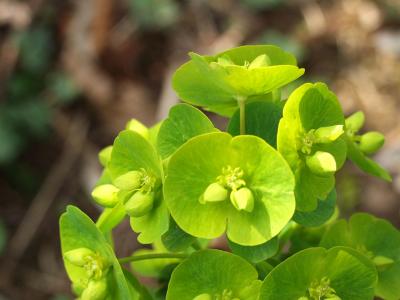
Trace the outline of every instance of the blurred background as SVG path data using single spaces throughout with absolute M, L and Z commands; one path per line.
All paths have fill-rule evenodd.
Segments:
M 394 181 L 390 184 L 362 174 L 349 164 L 338 175 L 338 200 L 344 217 L 356 210 L 367 211 L 388 219 L 399 227 L 400 195 L 400 47 L 400 0 L 394 0 L 192 0 L 0 0 L 0 299 L 72 299 L 60 256 L 58 229 L 58 218 L 68 203 L 76 204 L 93 218 L 100 212 L 90 201 L 90 191 L 101 171 L 96 157 L 99 149 L 110 144 L 129 119 L 135 117 L 149 126 L 166 116 L 169 107 L 178 101 L 170 85 L 171 76 L 176 67 L 186 60 L 188 51 L 210 54 L 243 44 L 276 44 L 295 54 L 301 66 L 306 68 L 306 75 L 297 84 L 307 81 L 326 81 L 338 96 L 347 114 L 363 109 L 367 117 L 366 129 L 383 131 L 387 139 L 384 148 L 374 158 L 391 171 Z M 129 255 L 135 247 L 135 238 L 128 225 L 124 224 L 118 230 L 117 252 L 121 255 Z M 226 120 L 212 116 L 217 125 L 223 129 Z

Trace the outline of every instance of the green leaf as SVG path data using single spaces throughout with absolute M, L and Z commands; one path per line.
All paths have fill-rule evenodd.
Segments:
M 98 230 L 96 226 L 90 218 L 77 208 L 73 206 L 68 206 L 66 211 L 60 218 L 60 223 L 61 245 L 63 255 L 69 251 L 81 248 L 85 248 L 89 249 L 98 255 L 106 265 L 109 264 L 112 269 L 112 280 L 114 280 L 117 287 L 116 292 L 115 299 L 129 299 L 133 296 L 126 281 L 119 263 L 111 247 L 106 240 L 103 234 Z M 74 284 L 85 285 L 90 278 L 84 268 L 75 265 L 64 259 L 64 263 L 69 277 Z
M 377 264 L 379 281 L 376 290 L 376 295 L 385 299 L 400 299 L 400 232 L 395 228 L 386 220 L 380 219 L 364 213 L 357 213 L 351 217 L 348 223 L 344 220 L 341 220 L 332 225 L 326 232 L 321 242 L 321 246 L 328 248 L 336 246 L 348 246 L 357 250 L 373 261 L 377 258 L 382 261 L 382 257 L 393 260 L 393 264 L 388 265 L 382 269 Z
M 255 246 L 242 246 L 234 243 L 228 240 L 229 247 L 233 253 L 242 257 L 253 263 L 257 263 L 265 260 L 273 256 L 278 252 L 279 246 L 278 238 L 276 237 L 262 244 Z
M 98 219 L 96 223 L 96 225 L 99 229 L 100 231 L 104 233 L 109 232 L 119 224 L 120 224 L 123 219 L 125 218 L 126 214 L 124 206 L 122 201 L 119 202 L 119 203 L 112 208 L 106 208 L 102 213 Z
M 187 104 L 178 104 L 170 109 L 169 116 L 162 124 L 159 131 L 157 141 L 157 147 L 162 158 L 167 158 L 173 153 L 182 145 L 191 138 L 200 134 L 212 132 L 217 130 L 209 119 L 199 110 Z
M 279 122 L 282 116 L 283 102 L 279 102 L 267 101 L 261 102 L 248 103 L 245 107 L 245 122 L 246 134 L 255 135 L 263 139 L 272 146 L 276 148 L 276 141 Z M 238 109 L 236 111 L 230 120 L 227 131 L 232 135 L 236 136 L 240 134 L 240 113 Z
M 114 143 L 108 168 L 111 176 L 113 180 L 120 176 L 125 174 L 130 171 L 136 171 L 142 168 L 151 173 L 158 178 L 161 178 L 161 164 L 158 155 L 152 145 L 147 140 L 137 133 L 130 130 L 123 130 L 115 140 Z
M 227 116 L 231 116 L 238 107 L 238 96 L 245 98 L 247 103 L 257 100 L 267 99 L 273 91 L 300 77 L 304 73 L 304 69 L 299 69 L 296 65 L 296 60 L 292 55 L 275 46 L 267 45 L 265 46 L 244 46 L 235 48 L 213 56 L 208 56 L 204 57 L 193 53 L 191 55 L 192 60 L 181 66 L 175 73 L 173 79 L 173 88 L 177 92 L 179 97 L 190 104 L 202 106 L 211 111 Z M 262 55 L 266 55 L 271 65 L 263 67 L 249 68 L 244 66 Z M 226 58 L 227 57 L 235 63 L 235 65 L 218 63 L 218 58 Z
M 329 250 L 321 248 L 310 248 L 302 251 L 290 257 L 270 272 L 264 281 L 261 290 L 260 300 L 282 300 L 305 299 L 315 299 L 315 290 L 318 286 L 325 287 L 325 290 L 331 289 L 331 293 L 319 294 L 320 299 L 327 299 L 330 297 L 337 296 L 341 299 L 362 300 L 373 299 L 375 282 L 377 278 L 375 269 L 372 264 L 360 258 L 352 252 L 343 247 L 336 247 Z
M 351 139 L 347 137 L 346 140 L 348 149 L 347 154 L 350 160 L 358 167 L 363 171 L 371 175 L 375 176 L 389 182 L 393 181 L 390 174 L 382 167 L 377 163 L 371 159 L 367 157 Z
M 296 187 L 295 191 L 296 201 L 296 210 L 309 212 L 315 210 L 318 204 L 318 199 L 326 199 L 329 193 L 334 187 L 335 180 L 333 172 L 321 175 L 316 168 L 310 168 L 311 164 L 310 159 L 315 153 L 322 152 L 330 153 L 335 160 L 337 170 L 341 168 L 345 162 L 347 149 L 346 144 L 341 136 L 330 142 L 325 140 L 321 140 L 319 136 L 322 130 L 325 132 L 327 127 L 344 125 L 344 117 L 339 103 L 335 95 L 322 83 L 311 84 L 307 83 L 296 89 L 290 96 L 285 105 L 283 112 L 283 117 L 279 124 L 277 142 L 279 152 L 285 157 L 294 172 L 296 180 Z
M 193 254 L 173 271 L 168 287 L 166 300 L 192 300 L 198 296 L 203 294 L 207 294 L 214 297 L 217 295 L 230 295 L 230 299 L 238 298 L 245 300 L 254 300 L 258 299 L 259 282 L 257 279 L 258 275 L 253 266 L 243 259 L 238 256 L 223 251 L 215 250 L 203 250 Z
M 162 242 L 165 247 L 168 251 L 175 252 L 177 252 L 185 250 L 189 247 L 196 241 L 195 237 L 188 234 L 180 228 L 172 218 L 171 218 L 168 231 L 162 236 Z
M 209 239 L 215 238 L 223 234 L 226 228 L 229 239 L 238 244 L 252 246 L 261 244 L 276 236 L 291 218 L 294 210 L 294 202 L 293 191 L 294 185 L 293 176 L 286 162 L 273 148 L 260 138 L 253 136 L 243 136 L 232 137 L 225 133 L 208 133 L 191 139 L 174 153 L 169 162 L 168 171 L 164 186 L 164 196 L 173 217 L 181 229 L 194 236 Z M 250 212 L 237 210 L 228 200 L 210 203 L 203 203 L 202 195 L 210 184 L 216 181 L 219 176 L 230 166 L 232 171 L 236 168 L 243 170 L 243 178 L 235 182 L 240 184 L 244 182 L 254 195 L 254 209 Z
M 140 233 L 138 237 L 138 241 L 143 244 L 148 244 L 152 243 L 161 236 L 168 230 L 169 224 L 169 213 L 164 200 L 163 200 L 161 195 L 156 196 L 153 208 L 150 212 L 143 216 L 139 217 L 130 217 L 130 224 L 134 232 Z
M 318 200 L 318 205 L 315 210 L 310 212 L 306 212 L 296 211 L 293 217 L 294 221 L 304 226 L 311 227 L 316 227 L 322 225 L 330 219 L 335 212 L 336 204 L 336 190 L 332 190 L 329 194 L 327 198 L 323 200 Z

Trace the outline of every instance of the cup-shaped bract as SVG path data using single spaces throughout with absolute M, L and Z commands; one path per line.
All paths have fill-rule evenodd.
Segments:
M 209 239 L 215 238 L 223 234 L 226 229 L 228 237 L 231 241 L 241 245 L 256 245 L 261 244 L 276 236 L 292 217 L 295 207 L 294 192 L 294 177 L 287 163 L 280 154 L 263 140 L 255 136 L 244 135 L 233 137 L 226 133 L 208 133 L 193 138 L 178 149 L 170 159 L 164 186 L 164 196 L 172 216 L 181 229 L 194 236 Z M 244 197 L 244 202 L 254 201 L 252 209 L 246 204 L 247 211 L 236 209 L 229 199 L 225 201 L 207 202 L 202 201 L 204 193 L 210 185 L 217 181 L 225 185 L 230 194 L 236 190 L 245 187 L 251 191 L 253 199 L 248 195 Z
M 122 176 L 128 176 L 133 171 L 143 173 L 142 184 L 139 190 L 135 190 L 131 193 L 127 192 L 124 201 L 126 204 L 133 197 L 132 193 L 141 193 L 144 195 L 151 195 L 152 201 L 144 201 L 147 207 L 143 210 L 143 205 L 139 206 L 129 203 L 129 208 L 137 207 L 141 210 L 136 213 L 130 211 L 131 219 L 131 226 L 134 231 L 140 233 L 138 240 L 142 243 L 152 243 L 164 233 L 168 230 L 169 215 L 162 194 L 162 183 L 163 177 L 162 164 L 157 152 L 150 142 L 137 133 L 130 130 L 126 130 L 121 132 L 115 140 L 113 145 L 113 149 L 108 167 L 109 173 L 113 182 L 119 182 Z M 138 199 L 142 197 L 134 197 Z
M 294 172 L 296 180 L 295 194 L 296 198 L 296 209 L 302 211 L 311 211 L 316 209 L 319 200 L 324 200 L 335 186 L 334 171 L 340 169 L 345 162 L 346 154 L 346 144 L 342 137 L 344 118 L 341 107 L 335 95 L 322 83 L 312 84 L 308 83 L 301 86 L 292 93 L 284 107 L 283 116 L 279 124 L 277 143 L 278 150 L 286 159 Z
M 376 270 L 371 263 L 351 248 L 341 247 L 337 247 L 327 250 L 323 248 L 310 248 L 299 252 L 284 261 L 272 270 L 265 279 L 261 288 L 260 296 L 259 300 L 304 300 L 330 299 L 353 300 L 372 300 L 374 295 L 374 289 L 377 278 Z
M 295 57 L 278 47 L 270 45 L 254 45 L 237 47 L 213 56 L 203 56 L 193 53 L 191 55 L 192 60 L 181 66 L 173 76 L 173 87 L 181 99 L 188 103 L 202 107 L 222 115 L 231 116 L 238 106 L 239 100 L 247 103 L 258 100 L 272 99 L 272 92 L 280 88 L 303 75 L 304 69 L 298 68 Z
M 258 299 L 259 289 L 261 282 L 257 280 L 258 276 L 257 272 L 253 266 L 245 260 L 238 256 L 219 250 L 203 250 L 193 254 L 173 271 L 169 284 L 166 298 L 167 300 L 222 299 L 230 299 L 253 300 Z
M 96 295 L 102 299 L 114 299 L 118 300 L 135 299 L 137 294 L 127 282 L 123 273 L 120 265 L 109 243 L 90 218 L 77 208 L 72 206 L 68 206 L 67 211 L 60 217 L 60 226 L 61 246 L 65 268 L 75 290 L 85 299 L 92 299 L 87 297 Z
M 328 228 L 323 237 L 321 242 L 321 246 L 328 248 L 336 246 L 347 246 L 355 249 L 363 254 L 376 264 L 378 272 L 378 283 L 376 289 L 376 295 L 385 299 L 394 300 L 400 298 L 400 232 L 386 220 L 380 219 L 365 213 L 357 213 L 351 217 L 348 223 L 344 220 L 340 220 Z

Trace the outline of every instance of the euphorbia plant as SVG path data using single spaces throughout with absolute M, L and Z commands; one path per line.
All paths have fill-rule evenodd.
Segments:
M 95 223 L 76 207 L 69 207 L 60 220 L 62 252 L 67 272 L 71 280 L 74 293 L 82 300 L 97 299 L 240 300 L 262 299 L 315 300 L 326 299 L 358 300 L 373 299 L 374 295 L 390 300 L 400 299 L 400 232 L 387 222 L 366 214 L 357 214 L 348 221 L 338 219 L 339 213 L 336 205 L 335 174 L 343 165 L 347 157 L 366 172 L 389 181 L 389 174 L 367 156 L 377 151 L 385 140 L 378 132 L 359 133 L 365 117 L 360 111 L 345 119 L 339 101 L 324 83 L 307 83 L 299 87 L 286 99 L 281 98 L 281 89 L 304 73 L 292 55 L 275 46 L 243 46 L 212 56 L 202 56 L 192 53 L 191 60 L 177 70 L 173 79 L 173 86 L 180 98 L 190 104 L 179 104 L 171 108 L 168 118 L 149 129 L 136 120 L 131 120 L 111 145 L 100 152 L 99 159 L 104 169 L 92 193 L 93 200 L 104 209 Z M 139 243 L 149 245 L 142 249 L 136 249 L 132 256 L 117 259 L 113 246 L 113 229 L 128 216 Z M 230 118 L 226 133 L 217 129 L 204 113 L 191 105 L 195 105 Z M 159 284 L 146 287 L 137 278 L 153 277 Z M 227 251 L 211 249 L 217 246 Z

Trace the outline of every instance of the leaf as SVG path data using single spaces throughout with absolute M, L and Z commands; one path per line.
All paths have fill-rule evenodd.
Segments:
M 124 276 L 120 265 L 112 249 L 106 240 L 103 234 L 98 230 L 96 226 L 90 218 L 77 208 L 73 206 L 68 206 L 66 211 L 60 218 L 60 224 L 61 246 L 63 255 L 68 251 L 80 248 L 87 248 L 97 253 L 103 258 L 107 260 L 112 266 L 113 281 L 115 280 L 117 287 L 117 299 L 130 299 L 132 296 Z M 83 279 L 87 278 L 86 272 L 84 268 L 73 265 L 64 259 L 64 263 L 69 277 L 73 283 L 81 284 Z
M 260 101 L 246 104 L 245 109 L 245 122 L 246 134 L 255 135 L 264 139 L 267 143 L 276 148 L 276 140 L 279 122 L 282 116 L 283 102 L 274 102 L 270 101 L 258 102 Z M 232 135 L 236 136 L 240 134 L 240 113 L 237 109 L 229 122 L 227 131 Z
M 200 134 L 212 132 L 217 130 L 209 119 L 199 110 L 187 104 L 178 104 L 170 109 L 169 116 L 162 124 L 159 131 L 157 141 L 157 147 L 160 154 L 163 159 L 167 158 L 189 139 Z
M 365 213 L 357 213 L 351 217 L 348 223 L 344 220 L 341 220 L 332 225 L 325 233 L 321 242 L 321 246 L 328 248 L 336 246 L 345 246 L 352 247 L 371 259 L 378 257 L 385 257 L 394 261 L 394 263 L 382 269 L 378 269 L 378 284 L 376 290 L 376 295 L 385 299 L 400 299 L 400 232 L 387 221 L 382 219 L 377 218 Z
M 7 233 L 6 229 L 2 220 L 0 218 L 0 257 L 6 245 L 7 239 Z
M 324 281 L 328 286 L 334 290 L 334 294 L 342 299 L 361 300 L 373 299 L 375 282 L 377 278 L 375 268 L 367 261 L 361 259 L 350 250 L 348 250 L 344 247 L 336 247 L 329 250 L 321 248 L 310 248 L 302 251 L 290 257 L 276 267 L 268 274 L 263 283 L 261 290 L 260 300 L 286 300 L 301 299 L 301 297 L 309 297 L 310 289 L 319 285 L 323 286 Z
M 262 244 L 255 246 L 242 246 L 234 243 L 228 240 L 228 244 L 233 253 L 240 256 L 253 263 L 257 263 L 265 260 L 273 256 L 278 252 L 279 246 L 278 238 L 276 237 Z
M 96 225 L 101 232 L 105 233 L 109 232 L 119 224 L 120 224 L 123 219 L 125 218 L 126 214 L 124 206 L 121 200 L 119 203 L 112 208 L 108 208 L 104 209 L 104 210 L 98 219 L 96 223 Z
M 169 213 L 165 203 L 161 196 L 157 196 L 155 200 L 153 209 L 145 215 L 141 217 L 130 217 L 130 223 L 131 227 L 135 232 L 140 233 L 138 237 L 138 241 L 143 244 L 148 244 L 152 243 L 159 238 L 168 230 L 169 224 Z
M 267 99 L 271 92 L 298 78 L 304 73 L 304 69 L 299 69 L 296 65 L 296 60 L 292 55 L 275 46 L 265 45 L 267 46 L 244 46 L 235 48 L 216 55 L 212 57 L 208 56 L 204 57 L 193 53 L 191 56 L 192 60 L 181 66 L 175 73 L 173 79 L 173 88 L 181 99 L 190 104 L 201 106 L 211 111 L 227 116 L 231 116 L 238 107 L 237 98 L 239 96 L 246 98 L 247 103 L 257 100 Z M 247 69 L 244 65 L 265 54 L 271 63 L 270 66 Z M 237 65 L 220 65 L 215 63 L 222 57 L 228 57 Z
M 293 176 L 287 164 L 277 152 L 263 140 L 254 136 L 238 136 L 233 138 L 227 133 L 209 133 L 193 138 L 176 151 L 170 160 L 164 186 L 164 196 L 172 216 L 181 229 L 194 236 L 209 239 L 215 238 L 223 234 L 226 228 L 229 239 L 238 244 L 250 246 L 261 244 L 276 236 L 291 218 L 294 210 L 293 188 L 294 188 Z M 247 186 L 254 195 L 254 208 L 252 212 L 238 211 L 228 200 L 212 203 L 201 204 L 199 200 L 208 186 L 220 176 L 224 168 L 229 167 L 242 169 L 244 173 L 243 177 Z
M 257 272 L 252 265 L 238 256 L 219 250 L 203 250 L 193 254 L 186 260 L 181 263 L 173 272 L 168 287 L 166 300 L 192 300 L 196 297 L 203 294 L 208 294 L 211 296 L 226 294 L 230 293 L 232 299 L 236 297 L 245 300 L 256 300 L 258 296 L 259 282 Z
M 172 218 L 171 218 L 168 231 L 162 236 L 162 242 L 165 247 L 168 251 L 175 252 L 177 252 L 185 250 L 189 247 L 196 241 L 195 237 L 188 234 L 180 228 Z
M 144 138 L 140 135 L 130 130 L 123 130 L 114 141 L 113 149 L 111 155 L 111 159 L 108 166 L 109 172 L 113 180 L 122 175 L 130 171 L 138 170 L 142 168 L 146 169 L 146 171 L 151 173 L 158 178 L 161 178 L 161 164 L 158 155 L 152 145 Z
M 375 176 L 389 182 L 393 181 L 390 174 L 382 167 L 377 163 L 368 157 L 359 149 L 357 145 L 348 138 L 346 138 L 347 146 L 348 149 L 347 154 L 350 160 L 358 167 L 365 172 L 371 175 Z
M 332 190 L 329 194 L 327 198 L 323 200 L 318 200 L 318 205 L 315 210 L 310 212 L 306 212 L 296 211 L 293 217 L 294 221 L 304 226 L 310 227 L 314 227 L 321 226 L 331 218 L 335 211 L 336 205 L 336 191 Z

